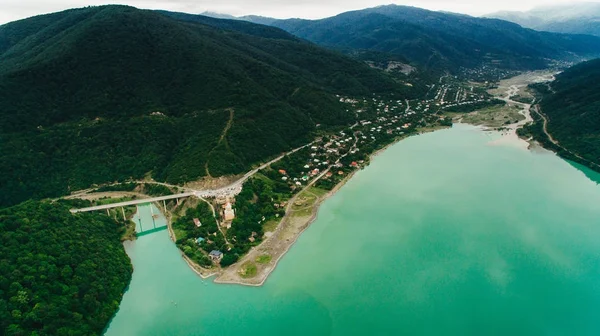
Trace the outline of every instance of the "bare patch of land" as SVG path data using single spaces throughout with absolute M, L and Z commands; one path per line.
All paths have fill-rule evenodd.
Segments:
M 206 177 L 196 181 L 186 183 L 183 188 L 198 190 L 211 190 L 223 188 L 228 186 L 243 178 L 243 174 L 238 175 L 227 176 L 217 177 Z
M 502 106 L 494 106 L 462 115 L 462 122 L 478 126 L 484 126 L 492 128 L 498 128 L 519 122 L 527 118 L 521 113 L 522 109 L 514 105 L 509 104 Z

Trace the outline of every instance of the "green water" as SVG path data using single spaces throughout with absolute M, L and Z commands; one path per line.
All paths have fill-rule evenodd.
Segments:
M 578 169 L 549 153 L 532 153 L 518 148 L 486 145 L 498 135 L 484 133 L 468 126 L 459 127 L 407 139 L 392 147 L 376 158 L 370 167 L 359 173 L 321 207 L 318 219 L 299 239 L 262 288 L 215 284 L 197 277 L 184 263 L 166 231 L 146 235 L 127 247 L 135 268 L 130 288 L 106 335 L 600 335 L 600 186 L 588 178 L 600 176 L 583 168 Z

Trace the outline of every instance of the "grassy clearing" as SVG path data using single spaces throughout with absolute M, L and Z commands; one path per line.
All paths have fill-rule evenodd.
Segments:
M 519 113 L 520 108 L 513 106 L 505 105 L 507 106 L 497 106 L 488 108 L 465 114 L 462 121 L 469 124 L 476 125 L 483 125 L 489 127 L 500 127 L 517 122 L 525 119 L 525 117 Z
M 279 219 L 275 219 L 267 221 L 263 226 L 263 231 L 266 232 L 274 232 L 277 228 L 281 221 L 281 219 L 277 218 Z
M 329 191 L 315 187 L 310 187 L 309 190 L 309 192 L 315 195 L 320 198 L 321 197 L 325 196 Z
M 251 262 L 245 262 L 241 267 L 239 272 L 241 277 L 244 278 L 251 278 L 256 276 L 257 272 L 257 265 Z
M 265 264 L 269 263 L 272 259 L 272 256 L 267 254 L 265 254 L 256 258 L 256 262 L 260 264 Z
M 317 196 L 308 190 L 306 190 L 299 194 L 298 196 L 295 200 L 292 206 L 292 211 L 296 211 L 301 210 L 308 207 L 312 207 L 314 205 L 318 198 Z
M 311 208 L 307 208 L 305 209 L 292 212 L 291 216 L 294 217 L 307 217 L 311 215 L 312 213 L 312 206 Z
M 187 235 L 185 231 L 179 229 L 175 229 L 174 227 L 173 231 L 175 235 L 176 240 L 184 239 L 187 238 Z

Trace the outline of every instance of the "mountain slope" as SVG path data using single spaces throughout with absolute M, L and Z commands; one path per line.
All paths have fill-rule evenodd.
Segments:
M 496 18 L 513 22 L 525 27 L 543 31 L 562 33 L 579 34 L 586 34 L 600 36 L 600 3 L 575 3 L 553 6 L 541 7 L 525 12 L 503 12 L 493 13 L 485 16 L 492 18 Z
M 523 28 L 513 23 L 494 19 L 485 19 L 456 14 L 429 11 L 412 7 L 389 5 L 344 13 L 337 16 L 321 20 L 301 20 L 297 19 L 276 21 L 272 24 L 298 36 L 319 44 L 344 50 L 371 50 L 404 56 L 414 63 L 431 68 L 445 68 L 472 67 L 484 64 L 492 64 L 501 68 L 518 69 L 529 69 L 543 67 L 548 64 L 548 59 L 575 59 L 600 53 L 600 39 L 596 37 L 543 33 Z
M 29 201 L 14 207 L 0 210 L 0 275 L 0 335 L 100 335 L 116 312 L 131 278 L 133 268 L 120 240 L 120 232 L 125 226 L 102 214 L 70 214 L 68 206 L 58 203 Z
M 134 177 L 139 178 L 150 172 L 157 179 L 178 183 L 206 176 L 241 173 L 255 163 L 307 141 L 316 124 L 325 127 L 351 123 L 354 117 L 337 100 L 334 94 L 361 95 L 409 90 L 385 75 L 361 63 L 301 41 L 275 28 L 206 18 L 181 20 L 171 15 L 121 6 L 108 6 L 72 10 L 11 23 L 0 27 L 0 152 L 3 158 L 0 167 L 5 174 L 0 178 L 0 205 L 13 204 L 28 198 L 54 196 L 92 184 Z M 228 123 L 231 127 L 223 141 L 218 141 Z
M 557 76 L 555 81 L 549 85 L 541 84 L 533 86 L 542 95 L 540 104 L 542 112 L 547 121 L 546 129 L 553 139 L 548 138 L 544 131 L 544 119 L 535 114 L 533 116 L 536 120 L 534 124 L 525 128 L 523 132 L 525 136 L 532 135 L 546 146 L 557 151 L 560 155 L 588 166 L 600 172 L 600 59 L 579 64 L 565 71 Z
M 575 66 L 560 74 L 550 86 L 555 92 L 545 96 L 541 104 L 542 111 L 549 117 L 548 128 L 549 133 L 564 147 L 575 152 L 590 161 L 600 164 L 600 60 L 593 60 Z

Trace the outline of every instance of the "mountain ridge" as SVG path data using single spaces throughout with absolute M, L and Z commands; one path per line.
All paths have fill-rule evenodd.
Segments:
M 305 42 L 279 29 L 245 22 L 221 21 L 203 17 L 194 21 L 190 16 L 178 19 L 162 13 L 123 6 L 103 6 L 71 10 L 15 22 L 0 26 L 0 104 L 1 170 L 7 172 L 0 180 L 0 205 L 15 204 L 24 199 L 57 196 L 98 183 L 142 177 L 150 172 L 158 180 L 180 183 L 205 177 L 207 164 L 213 177 L 244 172 L 254 164 L 309 141 L 318 124 L 325 128 L 349 124 L 356 118 L 338 100 L 334 94 L 361 95 L 396 92 L 401 97 L 412 90 L 383 73 L 342 55 Z M 229 119 L 229 108 L 235 109 L 235 118 L 224 142 L 217 141 Z
M 514 11 L 502 11 L 485 15 L 485 17 L 496 18 L 514 22 L 524 27 L 542 31 L 546 31 L 559 33 L 582 34 L 586 34 L 600 36 L 600 3 L 575 3 L 552 6 L 547 6 L 535 8 L 529 11 L 522 12 Z
M 590 36 L 543 33 L 524 28 L 512 22 L 490 18 L 479 18 L 461 14 L 431 11 L 415 7 L 392 5 L 383 5 L 376 7 L 342 13 L 335 16 L 319 20 L 291 19 L 271 21 L 270 25 L 281 28 L 297 36 L 323 46 L 351 54 L 360 51 L 372 51 L 397 56 L 407 57 L 411 63 L 432 70 L 458 69 L 462 67 L 472 68 L 486 64 L 502 68 L 520 70 L 537 69 L 547 67 L 551 60 L 562 61 L 578 61 L 595 56 L 600 55 L 600 39 Z

